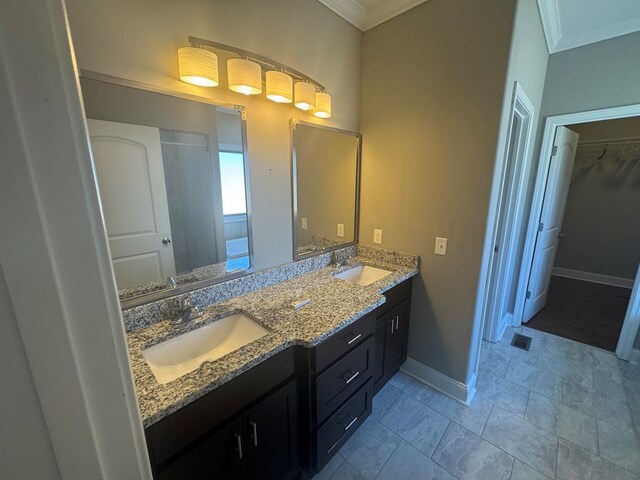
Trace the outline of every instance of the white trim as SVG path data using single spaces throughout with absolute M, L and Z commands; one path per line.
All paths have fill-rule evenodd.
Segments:
M 553 116 L 547 117 L 544 129 L 537 175 L 532 201 L 529 223 L 523 256 L 516 308 L 514 315 L 514 326 L 520 326 L 523 315 L 528 280 L 532 264 L 539 219 L 541 215 L 554 138 L 557 127 L 561 126 L 640 116 L 640 104 Z M 639 269 L 626 318 L 620 335 L 616 353 L 620 359 L 628 359 L 640 325 L 640 269 Z
M 531 153 L 535 114 L 535 109 L 533 105 L 519 83 L 515 82 L 512 96 L 511 107 L 509 111 L 508 126 L 504 145 L 497 158 L 492 187 L 490 216 L 488 222 L 491 227 L 487 231 L 487 238 L 485 242 L 486 276 L 481 308 L 483 332 L 482 338 L 491 342 L 498 342 L 509 324 L 497 314 L 503 310 L 502 306 L 499 301 L 502 290 L 500 286 L 504 276 L 514 269 L 515 240 L 522 230 L 521 228 L 514 228 L 510 230 L 510 240 L 506 242 L 510 247 L 509 251 L 501 250 L 500 257 L 507 254 L 507 267 L 494 271 L 493 264 L 495 254 L 493 250 L 498 241 L 500 220 L 503 215 L 502 197 L 508 181 L 513 182 L 518 191 L 517 201 L 515 206 L 514 225 L 523 225 L 525 213 L 527 187 L 526 183 L 527 175 L 522 175 L 518 179 L 514 168 L 513 178 L 506 179 L 514 118 L 517 114 L 523 122 L 523 128 L 526 128 L 524 141 L 518 146 L 522 148 L 522 154 L 513 160 L 523 160 L 522 172 L 529 172 L 532 159 Z M 509 235 L 507 230 L 504 235 Z
M 356 0 L 317 0 L 338 15 L 359 29 L 363 31 L 365 30 L 366 20 L 367 15 L 366 8 L 361 3 Z
M 634 346 L 631 351 L 628 362 L 635 364 L 640 364 L 640 348 L 635 348 Z
M 555 0 L 538 0 L 538 5 L 543 26 L 543 29 L 547 43 L 548 49 L 550 53 L 554 53 L 559 42 L 562 37 L 560 16 L 557 1 Z
M 365 31 L 375 27 L 429 0 L 382 0 L 373 6 L 367 9 L 366 21 L 363 30 Z
M 552 275 L 595 283 L 631 289 L 633 287 L 634 279 L 629 279 L 621 277 L 612 276 L 564 268 L 558 267 L 553 267 Z
M 613 38 L 635 32 L 640 31 L 640 16 L 632 17 L 612 24 L 608 24 L 586 30 L 568 34 L 563 33 L 562 28 L 562 21 L 559 10 L 559 0 L 537 0 L 549 52 L 553 54 L 559 52 Z
M 0 178 L 0 259 L 22 339 L 62 478 L 151 478 L 144 433 L 139 414 L 120 309 L 97 192 L 78 80 L 64 4 L 58 0 L 6 0 L 0 10 L 0 119 L 3 150 L 2 171 Z M 14 25 L 29 25 L 28 30 Z
M 466 405 L 470 404 L 476 392 L 475 385 L 477 379 L 474 372 L 469 383 L 465 384 L 445 375 L 440 372 L 409 357 L 401 367 L 401 371 Z
M 640 264 L 631 295 L 629 304 L 616 350 L 616 355 L 620 358 L 624 360 L 630 361 L 632 352 L 638 333 L 640 326 Z
M 362 31 L 366 31 L 391 19 L 429 0 L 381 0 L 369 7 L 365 6 L 359 0 L 317 0 L 321 3 Z

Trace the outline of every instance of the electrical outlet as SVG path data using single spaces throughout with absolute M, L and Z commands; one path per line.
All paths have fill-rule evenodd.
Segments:
M 344 237 L 344 224 L 338 223 L 337 226 L 337 236 L 340 237 Z
M 448 241 L 447 238 L 437 237 L 436 236 L 435 249 L 435 254 L 445 256 L 447 253 L 447 245 Z
M 306 217 L 302 217 L 301 222 L 301 228 L 305 230 L 307 229 L 307 219 Z
M 373 242 L 376 244 L 382 244 L 382 237 L 383 233 L 382 229 L 374 229 L 374 233 Z

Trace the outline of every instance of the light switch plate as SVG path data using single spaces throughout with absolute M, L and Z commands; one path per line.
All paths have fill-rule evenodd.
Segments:
M 447 238 L 437 237 L 436 236 L 435 247 L 435 254 L 438 255 L 443 255 L 443 256 L 447 254 L 447 245 L 448 241 Z
M 344 237 L 344 224 L 338 223 L 337 226 L 337 236 L 340 237 Z
M 306 217 L 302 217 L 301 222 L 301 228 L 305 230 L 307 229 L 307 219 Z
M 382 237 L 383 233 L 382 229 L 374 229 L 374 233 L 373 242 L 376 244 L 382 244 Z

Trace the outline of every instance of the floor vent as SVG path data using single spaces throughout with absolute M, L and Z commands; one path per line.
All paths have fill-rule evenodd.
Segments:
M 511 344 L 513 346 L 520 349 L 528 351 L 529 350 L 532 338 L 521 334 L 520 334 L 515 333 L 513 337 Z

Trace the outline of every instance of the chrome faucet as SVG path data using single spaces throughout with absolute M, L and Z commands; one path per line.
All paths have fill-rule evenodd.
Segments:
M 330 265 L 335 268 L 338 268 L 346 266 L 351 258 L 352 257 L 347 257 L 340 260 L 338 255 L 336 252 L 332 252 L 331 260 Z
M 191 297 L 187 296 L 181 300 L 181 308 L 179 316 L 172 322 L 175 324 L 183 324 L 188 323 L 192 321 L 197 318 L 201 317 L 205 313 L 196 306 L 194 305 L 192 303 Z

